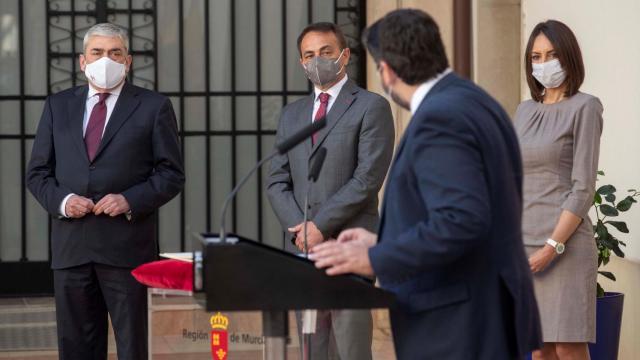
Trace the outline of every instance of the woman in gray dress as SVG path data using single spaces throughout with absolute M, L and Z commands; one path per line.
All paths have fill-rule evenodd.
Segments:
M 584 66 L 579 46 L 573 32 L 561 22 L 551 20 L 537 24 L 526 46 L 525 65 L 532 99 L 520 104 L 515 115 L 515 127 L 519 138 L 523 160 L 524 183 L 523 188 L 523 238 L 534 279 L 534 285 L 542 323 L 544 347 L 533 354 L 533 359 L 589 359 L 587 342 L 595 342 L 595 324 L 597 253 L 592 227 L 588 214 L 593 199 L 598 161 L 603 109 L 598 98 L 578 91 L 584 79 Z

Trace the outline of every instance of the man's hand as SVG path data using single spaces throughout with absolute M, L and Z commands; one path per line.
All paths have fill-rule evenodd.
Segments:
M 361 241 L 365 243 L 369 247 L 373 247 L 377 242 L 377 234 L 370 232 L 363 228 L 355 228 L 351 229 L 348 229 L 341 232 L 338 237 L 337 241 L 343 243 L 341 242 L 354 241 Z
M 93 210 L 95 215 L 99 215 L 103 213 L 112 217 L 114 217 L 125 213 L 129 211 L 130 207 L 127 201 L 123 195 L 119 194 L 108 194 L 101 199 L 95 206 Z
M 309 250 L 315 246 L 323 242 L 324 238 L 322 234 L 316 226 L 312 221 L 307 221 L 307 242 Z M 295 243 L 298 248 L 302 251 L 305 251 L 304 246 L 304 223 L 301 223 L 292 228 L 288 228 L 289 232 L 296 236 Z
M 344 230 L 339 236 L 337 241 L 328 241 L 314 247 L 311 251 L 309 258 L 314 261 L 317 268 L 326 268 L 327 275 L 336 275 L 352 273 L 370 277 L 375 276 L 372 268 L 368 254 L 368 249 L 376 245 L 377 239 L 377 235 L 361 228 Z
M 71 195 L 67 200 L 65 207 L 65 213 L 67 217 L 72 218 L 81 218 L 94 210 L 94 204 L 92 200 L 78 195 Z
M 556 251 L 553 247 L 549 245 L 545 245 L 545 246 L 533 253 L 529 259 L 529 263 L 532 273 L 537 273 L 545 270 L 557 255 Z

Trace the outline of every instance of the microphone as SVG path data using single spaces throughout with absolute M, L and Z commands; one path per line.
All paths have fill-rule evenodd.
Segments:
M 326 126 L 326 118 L 323 117 L 300 130 L 288 138 L 275 145 L 275 150 L 258 162 L 240 181 L 227 196 L 222 208 L 220 220 L 220 231 L 219 236 L 222 243 L 226 242 L 226 232 L 225 228 L 226 212 L 231 201 L 237 194 L 242 187 L 255 172 L 259 168 L 265 163 L 277 155 L 286 153 L 294 147 Z
M 305 197 L 304 213 L 303 220 L 303 229 L 304 249 L 305 257 L 308 257 L 307 228 L 308 212 L 309 205 L 308 205 L 311 186 L 317 179 L 321 170 L 326 157 L 327 151 L 326 147 L 321 147 L 317 152 L 308 174 L 308 179 L 309 181 Z
M 311 124 L 305 127 L 294 134 L 280 143 L 275 146 L 279 154 L 284 154 L 304 140 L 312 136 L 312 135 L 326 126 L 326 117 L 322 117 L 322 118 L 315 121 Z

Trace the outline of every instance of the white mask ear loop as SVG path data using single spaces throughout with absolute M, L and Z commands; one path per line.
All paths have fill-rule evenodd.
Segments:
M 344 51 L 346 48 L 342 50 L 339 56 L 334 63 L 336 63 L 337 64 L 340 60 L 344 52 Z M 337 75 L 342 71 L 345 65 L 342 65 L 342 66 L 338 71 L 336 74 Z

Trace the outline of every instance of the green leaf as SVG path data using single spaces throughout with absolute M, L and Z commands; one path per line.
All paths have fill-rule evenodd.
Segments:
M 597 297 L 603 297 L 604 295 L 604 290 L 598 282 L 597 284 Z
M 616 192 L 616 188 L 612 185 L 604 185 L 597 189 L 597 193 L 601 194 L 602 195 L 606 195 L 611 194 Z
M 605 204 L 599 206 L 599 208 L 603 215 L 608 216 L 618 216 L 619 214 L 618 210 L 615 208 L 609 205 Z
M 632 197 L 628 196 L 627 197 L 618 203 L 616 207 L 618 211 L 624 212 L 628 211 L 631 207 L 634 201 L 634 200 Z
M 606 271 L 598 271 L 599 274 L 613 281 L 616 281 L 616 278 L 614 274 L 610 272 Z
M 619 240 L 619 244 L 624 245 L 622 246 L 626 246 L 628 245 L 624 242 Z
M 605 224 L 609 224 L 614 227 L 619 231 L 623 233 L 629 233 L 629 230 L 627 226 L 626 222 L 616 221 L 606 221 Z
M 601 241 L 604 246 L 609 249 L 614 249 L 614 248 L 617 244 L 617 239 L 616 239 L 609 234 L 608 233 L 606 237 L 603 237 Z
M 594 195 L 594 203 L 599 205 L 600 204 L 602 203 L 602 199 L 601 195 L 596 192 Z
M 603 176 L 605 175 L 604 171 L 600 170 L 599 171 L 598 169 L 597 174 Z
M 599 239 L 606 239 L 608 235 L 608 230 L 601 220 L 598 220 L 595 231 Z
M 605 196 L 605 200 L 611 203 L 614 203 L 616 199 L 616 196 L 613 194 L 609 194 Z
M 628 192 L 637 192 L 637 190 L 635 189 L 629 189 Z
M 623 258 L 625 257 L 625 255 L 620 248 L 616 239 L 616 243 L 612 248 L 613 251 L 618 257 Z

